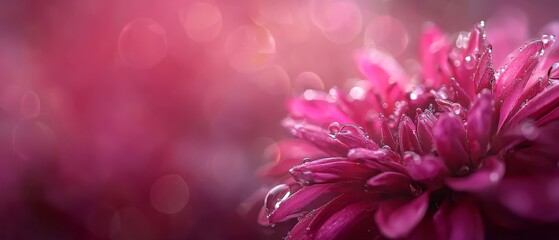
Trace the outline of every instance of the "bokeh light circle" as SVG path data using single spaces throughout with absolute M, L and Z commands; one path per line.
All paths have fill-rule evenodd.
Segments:
M 330 0 L 321 1 L 319 0 L 311 1 L 311 18 L 314 24 L 321 29 L 325 37 L 330 41 L 337 44 L 341 44 L 350 42 L 355 39 L 362 29 L 363 21 L 362 15 L 360 10 L 356 4 L 350 1 Z
M 153 20 L 148 18 L 140 18 L 132 21 L 125 26 L 122 31 L 119 38 L 119 51 L 122 61 L 131 66 L 137 68 L 149 68 L 154 66 L 160 62 L 167 54 L 168 46 L 166 37 L 166 33 L 163 27 Z
M 409 42 L 409 36 L 403 24 L 398 20 L 390 16 L 379 16 L 372 20 L 367 26 L 364 33 L 364 42 L 366 47 L 371 48 L 375 48 L 383 50 L 389 53 L 394 55 L 398 55 L 402 53 L 407 47 Z
M 324 84 L 321 78 L 317 74 L 313 72 L 307 71 L 308 72 L 303 72 L 298 75 L 295 79 L 292 85 L 292 90 L 294 95 L 300 95 L 304 93 L 306 89 L 324 90 Z
M 158 211 L 162 213 L 169 214 L 173 214 L 177 213 L 183 209 L 186 205 L 190 197 L 190 191 L 188 186 L 182 177 L 178 175 L 174 174 L 170 174 L 161 177 L 154 182 L 151 188 L 151 202 L 153 207 Z
M 39 97 L 36 93 L 32 91 L 28 91 L 22 98 L 21 103 L 21 112 L 24 118 L 32 118 L 37 117 L 40 113 L 40 101 Z
M 204 2 L 194 2 L 186 9 L 180 12 L 180 18 L 188 37 L 193 40 L 199 42 L 208 42 L 213 40 L 220 34 L 222 27 L 222 17 L 221 12 L 218 7 L 210 3 Z
M 263 27 L 252 25 L 244 25 L 233 31 L 228 37 L 225 48 L 229 62 L 234 69 L 240 72 L 254 72 L 265 68 L 272 62 L 276 49 L 276 45 L 275 40 L 270 31 Z

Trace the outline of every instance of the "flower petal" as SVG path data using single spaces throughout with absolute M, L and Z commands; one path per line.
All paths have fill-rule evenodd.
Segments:
M 430 87 L 437 88 L 450 76 L 449 71 L 449 67 L 446 60 L 449 52 L 449 41 L 439 28 L 430 23 L 424 29 L 420 41 L 420 49 L 421 61 L 423 66 L 422 70 L 422 74 L 425 78 L 424 83 Z
M 365 148 L 373 150 L 380 148 L 370 139 L 369 139 L 366 133 L 359 127 L 355 125 L 349 124 L 345 124 L 347 125 L 343 125 L 335 135 L 335 138 L 350 148 Z
M 502 204 L 506 206 L 512 212 L 524 218 L 541 221 L 550 222 L 555 222 L 559 220 L 559 172 L 553 175 L 541 176 L 511 177 L 507 177 L 500 185 L 497 193 Z
M 417 120 L 417 136 L 419 144 L 423 153 L 430 153 L 434 148 L 433 141 L 433 137 L 432 130 L 437 120 L 430 110 L 426 110 L 426 111 L 416 115 Z
M 350 190 L 354 185 L 346 183 L 335 183 L 333 184 L 318 184 L 305 187 L 298 191 L 290 195 L 284 196 L 278 201 L 271 203 L 268 210 L 269 214 L 268 218 L 270 223 L 274 223 L 286 221 L 286 220 L 297 217 L 322 205 L 346 191 Z
M 448 174 L 448 170 L 443 161 L 443 160 L 435 156 L 428 155 L 424 156 L 420 156 L 416 154 L 408 154 L 404 156 L 404 160 L 406 163 L 406 168 L 407 172 L 414 180 L 423 181 L 434 181 Z
M 445 181 L 448 186 L 453 189 L 459 191 L 476 192 L 480 192 L 487 191 L 496 186 L 502 179 L 504 175 L 505 171 L 505 167 L 503 162 L 493 157 L 486 159 L 484 159 L 483 166 L 474 173 L 468 176 L 457 178 L 449 178 Z
M 461 173 L 463 168 L 470 165 L 469 156 L 465 145 L 466 141 L 466 133 L 462 121 L 457 116 L 448 114 L 446 115 L 441 115 L 436 125 L 433 130 L 433 136 L 437 152 L 442 158 L 449 169 L 454 173 Z
M 400 160 L 398 155 L 390 150 L 385 148 L 374 150 L 365 149 L 361 148 L 355 148 L 348 151 L 348 158 L 351 160 L 355 160 L 364 165 L 369 167 L 369 168 L 383 172 L 386 171 L 393 171 L 403 173 L 407 172 L 406 171 Z
M 492 61 L 492 47 L 488 46 L 482 54 L 479 60 L 475 70 L 472 76 L 472 79 L 474 83 L 475 87 L 477 93 L 481 92 L 483 89 L 487 89 L 492 90 L 495 82 L 495 70 Z
M 408 82 L 405 72 L 396 60 L 391 56 L 374 49 L 369 49 L 369 50 L 358 53 L 356 59 L 359 70 L 370 80 L 375 87 L 382 98 L 387 100 L 390 84 L 394 82 L 405 88 L 407 86 Z
M 321 183 L 345 181 L 360 180 L 364 180 L 376 173 L 374 170 L 369 168 L 354 161 L 350 161 L 345 158 L 327 158 L 306 162 L 290 169 L 289 171 L 295 180 L 305 185 Z
M 313 90 L 308 89 L 304 92 L 303 96 L 292 99 L 288 102 L 288 109 L 293 118 L 304 119 L 316 124 L 327 124 L 331 122 L 339 122 L 344 124 L 353 122 L 339 107 L 333 97 L 328 94 L 321 91 Z
M 400 152 L 403 153 L 407 151 L 417 152 L 421 152 L 421 148 L 419 147 L 419 143 L 416 134 L 416 127 L 412 120 L 406 115 L 403 115 L 400 122 L 399 129 L 399 140 Z
M 457 240 L 474 240 L 478 239 L 480 240 L 484 239 L 484 230 L 482 218 L 478 207 L 472 200 L 462 197 L 455 201 L 456 206 L 448 200 L 443 202 L 433 217 L 438 234 L 442 239 Z
M 346 155 L 348 148 L 346 145 L 335 139 L 331 136 L 329 131 L 318 126 L 295 120 L 288 118 L 282 122 L 283 126 L 289 130 L 293 136 L 294 136 L 312 143 L 319 148 L 327 153 L 338 155 Z
M 528 119 L 536 120 L 536 121 L 548 114 L 550 112 L 559 107 L 559 84 L 551 85 L 551 86 L 526 103 L 517 113 L 507 119 L 504 123 L 500 125 L 499 130 L 501 132 L 505 132 L 515 126 L 517 126 L 522 122 Z
M 373 202 L 367 201 L 360 201 L 352 204 L 348 204 L 332 215 L 323 223 L 316 233 L 316 239 L 330 240 L 333 239 L 344 239 L 352 235 L 357 235 L 361 238 L 368 236 L 362 234 L 368 234 L 370 239 L 374 237 L 374 236 L 372 231 L 367 233 L 367 229 L 373 229 L 374 225 L 373 221 L 363 221 L 366 220 L 370 220 L 374 206 Z M 361 230 L 358 235 L 356 230 Z M 360 226 L 362 229 L 356 229 Z
M 389 238 L 396 238 L 405 237 L 414 229 L 424 216 L 428 208 L 429 202 L 429 196 L 425 193 L 411 201 L 394 199 L 388 200 L 380 204 L 377 212 L 375 218 L 379 228 L 383 235 Z
M 410 193 L 410 189 L 411 179 L 407 176 L 403 174 L 394 172 L 384 172 L 376 175 L 367 180 L 367 189 L 372 192 L 382 193 L 392 195 L 399 194 L 406 195 Z
M 490 137 L 493 133 L 494 128 L 493 125 L 493 114 L 494 108 L 490 91 L 485 89 L 478 97 L 471 108 L 466 119 L 468 120 L 467 131 L 468 140 L 471 156 L 474 166 L 477 166 L 479 158 L 486 153 Z
M 536 40 L 529 43 L 516 54 L 500 74 L 497 80 L 495 91 L 496 102 L 500 109 L 499 126 L 501 126 L 506 119 L 512 112 L 515 105 L 523 101 L 520 97 L 523 89 L 534 71 L 540 60 L 544 49 L 544 45 L 542 40 Z

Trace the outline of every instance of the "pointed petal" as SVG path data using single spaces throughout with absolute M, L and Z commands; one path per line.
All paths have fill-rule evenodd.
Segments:
M 500 109 L 499 126 L 501 126 L 506 119 L 512 113 L 513 107 L 518 103 L 520 103 L 524 100 L 520 98 L 521 93 L 540 60 L 545 46 L 541 40 L 536 40 L 529 43 L 513 57 L 500 74 L 498 78 L 495 90 L 496 102 Z
M 291 132 L 292 135 L 301 139 L 308 141 L 327 153 L 337 155 L 341 154 L 345 155 L 348 149 L 346 145 L 335 139 L 331 136 L 329 131 L 318 126 L 295 120 L 288 118 L 283 121 L 282 125 Z
M 351 235 L 351 230 L 356 230 L 355 228 L 363 224 L 362 221 L 368 218 L 374 208 L 374 204 L 370 201 L 362 201 L 346 205 L 327 219 L 318 230 L 316 234 L 316 239 L 332 240 L 344 238 L 347 235 Z M 371 222 L 365 223 L 366 224 L 373 228 L 374 224 L 371 220 Z M 373 237 L 371 232 L 371 236 L 369 237 Z M 364 235 L 359 237 L 365 237 Z
M 400 160 L 398 155 L 390 150 L 384 148 L 376 150 L 372 150 L 360 148 L 351 149 L 348 153 L 348 157 L 350 160 L 354 160 L 374 170 L 381 171 L 381 172 L 388 171 L 393 171 L 403 173 L 407 172 L 406 171 Z
M 437 124 L 432 131 L 437 152 L 445 162 L 448 168 L 454 173 L 461 173 L 464 166 L 469 167 L 470 164 L 468 152 L 465 144 L 466 142 L 466 133 L 462 121 L 454 115 L 447 115 L 449 114 L 440 116 Z
M 400 84 L 400 86 L 407 86 L 407 78 L 403 69 L 394 58 L 380 51 L 370 49 L 370 50 L 361 52 L 357 54 L 356 59 L 359 69 L 373 84 L 383 99 L 387 99 L 390 84 L 394 82 Z
M 420 152 L 421 150 L 415 131 L 416 127 L 412 120 L 406 115 L 403 115 L 400 122 L 399 129 L 399 140 L 400 152 L 403 153 L 407 151 Z
M 435 116 L 428 116 L 433 114 L 428 110 L 416 115 L 417 119 L 417 135 L 420 146 L 423 153 L 429 153 L 434 149 L 433 142 L 433 137 L 432 130 L 436 122 Z
M 495 82 L 495 70 L 492 61 L 492 47 L 488 46 L 482 54 L 479 60 L 475 70 L 472 77 L 475 87 L 477 93 L 481 92 L 483 89 L 487 89 L 492 90 Z
M 410 154 L 404 156 L 404 161 L 406 161 L 406 168 L 408 173 L 414 180 L 423 181 L 434 181 L 448 175 L 448 170 L 443 161 L 443 160 L 435 156 L 428 155 L 424 156 L 420 156 L 416 154 Z
M 289 219 L 295 218 L 324 204 L 348 190 L 352 190 L 352 185 L 345 183 L 335 183 L 333 184 L 319 184 L 307 186 L 296 192 L 291 194 L 285 194 L 271 203 L 268 207 L 270 209 L 268 219 L 271 224 L 285 221 Z
M 474 166 L 477 166 L 478 160 L 481 156 L 485 154 L 487 150 L 490 137 L 493 135 L 494 127 L 493 114 L 494 108 L 490 91 L 486 89 L 480 94 L 469 111 L 467 119 L 468 119 L 467 132 L 471 156 Z
M 375 171 L 366 166 L 359 164 L 354 161 L 350 161 L 345 158 L 326 158 L 303 163 L 288 170 L 295 180 L 305 185 L 320 183 L 337 182 L 341 181 L 362 180 L 366 179 L 375 173 Z
M 363 129 L 355 125 L 350 124 L 346 124 L 340 128 L 339 132 L 335 133 L 335 138 L 350 148 L 365 148 L 369 149 L 374 150 L 379 148 L 376 143 L 369 139 L 367 135 L 363 130 Z
M 459 201 L 455 207 L 450 211 L 448 220 L 450 229 L 449 234 L 449 240 L 484 240 L 484 230 L 483 223 L 479 209 L 476 204 L 469 200 L 465 200 L 463 201 Z
M 377 212 L 375 218 L 379 228 L 383 235 L 390 238 L 396 238 L 405 237 L 414 229 L 424 216 L 427 210 L 429 203 L 429 199 L 428 194 L 423 194 L 411 201 L 403 200 L 398 201 L 397 199 L 388 200 L 380 204 Z
M 420 41 L 420 49 L 421 61 L 423 66 L 422 71 L 427 86 L 437 88 L 444 82 L 447 76 L 449 76 L 449 67 L 446 60 L 449 50 L 449 41 L 440 29 L 433 24 L 428 24 L 424 29 Z
M 493 157 L 484 160 L 483 166 L 474 173 L 468 176 L 457 178 L 448 178 L 445 183 L 451 188 L 458 191 L 473 192 L 482 192 L 490 190 L 498 184 L 502 179 L 504 175 L 505 171 L 505 167 L 503 162 Z
M 411 179 L 407 176 L 403 174 L 394 172 L 384 172 L 376 175 L 367 180 L 367 189 L 372 192 L 381 193 L 392 195 L 399 194 L 404 196 L 410 193 L 410 189 Z
M 327 124 L 336 121 L 344 124 L 353 122 L 339 107 L 334 98 L 327 93 L 315 90 L 306 90 L 302 96 L 297 98 L 291 99 L 288 104 L 288 109 L 293 118 L 304 119 L 312 123 L 319 124 Z
M 522 122 L 528 119 L 531 119 L 537 121 L 558 107 L 559 107 L 559 84 L 555 85 L 552 85 L 544 91 L 539 94 L 531 100 L 524 105 L 517 113 L 505 121 L 504 124 L 500 125 L 501 130 L 498 131 L 503 132 L 507 130 L 519 125 Z

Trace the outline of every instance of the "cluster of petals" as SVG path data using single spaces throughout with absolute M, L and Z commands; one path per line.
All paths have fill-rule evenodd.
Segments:
M 297 221 L 287 236 L 291 239 L 477 239 L 503 236 L 514 231 L 517 238 L 535 232 L 544 237 L 559 231 L 559 110 L 559 84 L 555 84 L 559 67 L 559 51 L 553 35 L 546 35 L 525 44 L 509 56 L 508 63 L 498 67 L 492 63 L 492 46 L 487 42 L 483 21 L 452 41 L 434 25 L 426 26 L 420 42 L 421 72 L 411 77 L 394 58 L 379 51 L 369 49 L 356 55 L 357 65 L 368 81 L 361 82 L 346 93 L 335 87 L 327 92 L 309 90 L 287 103 L 291 115 L 282 122 L 294 137 L 278 143 L 281 154 L 277 161 L 260 170 L 264 175 L 281 179 L 282 183 L 271 189 L 266 197 L 259 219 L 261 224 L 270 225 L 288 221 Z

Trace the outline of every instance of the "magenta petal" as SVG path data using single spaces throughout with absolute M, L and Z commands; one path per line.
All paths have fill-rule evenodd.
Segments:
M 403 115 L 400 122 L 399 129 L 400 150 L 402 154 L 403 153 L 407 151 L 418 152 L 422 151 L 421 150 L 415 131 L 416 127 L 412 120 L 407 116 Z
M 312 143 L 319 148 L 325 152 L 337 155 L 347 153 L 348 147 L 344 144 L 335 139 L 331 136 L 329 131 L 318 126 L 299 121 L 287 118 L 282 122 L 283 126 L 289 130 L 293 136 L 294 136 Z
M 443 161 L 439 158 L 431 155 L 421 156 L 414 154 L 404 155 L 404 161 L 406 161 L 406 168 L 408 173 L 414 180 L 423 181 L 432 181 L 440 178 L 448 174 L 448 170 Z
M 451 188 L 458 191 L 477 192 L 481 192 L 489 190 L 498 184 L 502 179 L 504 175 L 505 171 L 505 167 L 503 162 L 493 157 L 484 160 L 483 165 L 474 173 L 468 176 L 457 178 L 448 178 L 445 183 Z
M 288 170 L 292 176 L 299 182 L 306 185 L 310 184 L 356 180 L 362 180 L 366 179 L 376 172 L 375 171 L 366 166 L 360 164 L 354 161 L 350 161 L 345 158 L 326 158 L 303 163 Z
M 316 239 L 327 240 L 344 238 L 348 235 L 355 235 L 351 233 L 357 227 L 364 224 L 369 225 L 369 229 L 374 228 L 374 223 L 371 221 L 362 223 L 362 221 L 368 218 L 372 211 L 374 206 L 371 201 L 361 201 L 355 203 L 349 204 L 345 206 L 328 218 L 317 231 L 315 236 Z M 371 232 L 369 238 L 374 238 L 373 233 Z M 366 236 L 358 236 L 362 238 Z
M 414 229 L 424 216 L 428 208 L 429 202 L 428 194 L 423 194 L 411 201 L 391 199 L 380 204 L 377 212 L 375 218 L 379 228 L 383 235 L 389 238 L 396 238 L 405 237 Z
M 423 31 L 420 42 L 420 49 L 421 61 L 423 66 L 422 70 L 427 86 L 436 88 L 440 86 L 449 74 L 449 68 L 446 60 L 449 49 L 449 41 L 439 28 L 432 24 L 428 24 Z
M 495 70 L 493 66 L 492 59 L 492 47 L 488 46 L 481 56 L 479 60 L 475 70 L 472 76 L 473 81 L 475 86 L 476 92 L 480 92 L 484 89 L 493 90 L 493 85 L 495 81 Z
M 559 220 L 559 174 L 555 174 L 548 176 L 509 177 L 507 177 L 499 186 L 498 195 L 501 203 L 514 213 L 524 218 L 535 220 L 550 222 L 555 222 Z
M 430 153 L 433 149 L 433 140 L 432 130 L 436 122 L 436 120 L 431 111 L 428 110 L 417 115 L 416 114 L 417 122 L 417 135 L 419 144 L 423 153 Z
M 308 120 L 310 122 L 318 124 L 323 124 L 336 121 L 344 124 L 353 122 L 337 105 L 334 99 L 326 93 L 320 91 L 310 90 L 306 90 L 303 97 L 292 99 L 288 104 L 288 108 L 291 115 L 295 118 Z
M 374 150 L 380 148 L 373 141 L 369 139 L 366 133 L 359 127 L 351 124 L 347 124 L 342 126 L 339 130 L 339 132 L 335 134 L 335 138 L 350 148 L 356 148 L 360 147 L 369 149 Z
M 479 157 L 486 153 L 490 137 L 493 132 L 493 112 L 494 108 L 491 94 L 489 90 L 484 90 L 478 97 L 478 98 L 474 103 L 469 112 L 467 118 L 468 122 L 467 129 L 467 135 L 468 135 L 471 158 L 475 167 Z
M 377 50 L 370 49 L 370 50 L 361 52 L 356 56 L 357 64 L 360 70 L 373 84 L 383 99 L 387 99 L 388 97 L 389 87 L 391 82 L 396 82 L 403 86 L 407 86 L 407 78 L 403 69 L 394 58 Z
M 372 169 L 383 172 L 386 171 L 393 171 L 402 173 L 406 173 L 404 166 L 399 162 L 399 156 L 395 153 L 385 148 L 374 150 L 365 149 L 361 148 L 357 148 L 349 150 L 348 154 L 348 158 L 352 160 L 358 161 L 362 164 Z
M 410 189 L 411 179 L 407 176 L 403 174 L 394 172 L 384 172 L 370 178 L 367 182 L 367 187 L 369 191 L 374 192 L 383 193 L 392 195 L 393 194 L 406 194 L 410 193 Z
M 540 40 L 535 41 L 531 42 L 518 53 L 513 58 L 501 73 L 497 80 L 497 84 L 495 90 L 496 103 L 499 103 L 500 110 L 499 127 L 512 112 L 515 105 L 519 104 L 524 100 L 519 97 L 541 58 L 541 53 L 544 49 L 544 43 Z
M 457 205 L 450 211 L 448 220 L 449 224 L 449 233 L 448 240 L 484 240 L 484 230 L 483 223 L 479 209 L 476 204 L 470 200 L 464 199 L 459 201 L 458 201 Z
M 271 209 L 268 218 L 270 223 L 275 223 L 280 222 L 297 217 L 304 213 L 324 204 L 344 191 L 351 189 L 349 184 L 341 184 L 318 184 L 306 187 L 294 193 L 285 195 L 278 201 L 272 203 L 268 208 Z
M 433 135 L 436 148 L 439 155 L 443 159 L 450 170 L 455 173 L 460 173 L 464 167 L 470 165 L 469 156 L 465 145 L 466 141 L 466 133 L 462 121 L 454 115 L 442 115 L 439 119 L 437 124 L 433 130 Z
M 553 85 L 546 89 L 524 105 L 517 113 L 508 119 L 504 124 L 500 125 L 501 132 L 510 129 L 515 126 L 517 126 L 522 122 L 528 119 L 536 120 L 536 121 L 543 117 L 555 109 L 559 106 L 559 84 L 557 85 Z

